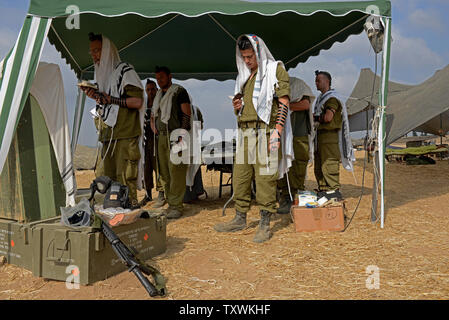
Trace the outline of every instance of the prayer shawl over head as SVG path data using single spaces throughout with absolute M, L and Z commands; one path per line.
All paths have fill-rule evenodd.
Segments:
M 139 77 L 135 71 L 132 65 L 125 62 L 121 62 L 117 49 L 113 43 L 106 37 L 102 35 L 102 49 L 100 63 L 95 65 L 95 76 L 100 92 L 106 93 L 114 97 L 121 97 L 124 93 L 124 89 L 128 84 L 139 88 L 143 90 L 143 86 Z M 100 106 L 97 107 L 97 114 L 100 116 L 104 123 L 110 127 L 114 127 L 116 123 L 120 106 L 113 104 Z
M 243 37 L 247 37 L 251 43 L 257 58 L 258 67 L 252 99 L 254 107 L 259 118 L 268 125 L 270 121 L 271 112 L 276 85 L 278 87 L 278 81 L 276 76 L 276 72 L 278 64 L 284 65 L 282 61 L 276 61 L 262 39 L 256 35 L 248 34 L 239 37 L 236 46 L 236 62 L 238 71 L 238 75 L 236 79 L 235 94 L 239 93 L 243 93 L 243 87 L 251 75 L 251 71 L 245 63 L 238 46 L 238 41 Z M 290 120 L 290 110 L 289 112 L 281 139 L 282 154 L 282 158 L 279 164 L 279 176 L 281 179 L 291 166 L 292 161 L 294 157 L 293 146 L 293 138 Z
M 339 94 L 334 90 L 336 89 L 331 89 L 325 93 L 320 95 L 316 101 L 314 109 L 314 114 L 318 116 L 321 114 L 323 105 L 331 98 L 337 99 L 340 103 L 342 107 L 342 129 L 340 129 L 338 133 L 339 139 L 339 145 L 341 156 L 342 164 L 345 169 L 349 171 L 353 171 L 353 163 L 356 159 L 355 160 L 354 152 L 350 135 L 350 131 L 347 110 L 344 100 L 340 98 Z
M 313 126 L 313 109 L 312 107 L 316 97 L 313 93 L 310 87 L 302 80 L 298 78 L 294 77 L 290 77 L 290 89 L 291 103 L 295 102 L 299 102 L 304 96 L 308 96 L 310 99 L 310 107 L 308 111 L 310 125 Z M 314 156 L 313 149 L 313 129 L 308 136 L 309 146 L 309 163 L 313 163 Z
M 100 91 L 114 97 L 121 97 L 124 93 L 126 85 L 131 85 L 144 90 L 142 83 L 133 66 L 125 62 L 121 62 L 117 49 L 113 43 L 108 38 L 102 35 L 102 49 L 100 63 L 95 65 L 95 78 Z M 97 107 L 97 114 L 105 124 L 113 128 L 115 126 L 120 108 L 118 105 L 111 104 Z M 138 189 L 141 190 L 143 186 L 141 182 L 143 175 L 143 158 L 144 153 L 143 144 L 143 134 L 139 138 L 139 149 L 141 155 L 138 166 Z M 141 128 L 141 132 L 143 132 L 145 109 L 141 106 L 139 110 L 139 123 Z

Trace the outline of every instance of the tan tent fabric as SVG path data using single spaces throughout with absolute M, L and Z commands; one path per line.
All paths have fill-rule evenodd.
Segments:
M 392 143 L 413 130 L 425 132 L 433 134 L 440 134 L 440 124 L 441 122 L 443 134 L 449 131 L 449 90 L 447 90 L 447 83 L 449 83 L 449 65 L 443 69 L 438 71 L 429 79 L 418 85 L 407 85 L 393 82 L 389 82 L 389 101 L 386 110 L 386 123 L 387 145 Z M 362 69 L 360 75 L 359 79 L 350 97 L 347 102 L 347 106 L 350 119 L 350 127 L 352 132 L 366 130 L 366 110 L 370 103 L 374 77 L 374 73 L 369 69 Z M 372 100 L 374 106 L 378 106 L 378 93 L 380 82 L 379 76 L 376 76 L 375 93 Z M 373 111 L 368 111 L 370 121 L 372 119 Z

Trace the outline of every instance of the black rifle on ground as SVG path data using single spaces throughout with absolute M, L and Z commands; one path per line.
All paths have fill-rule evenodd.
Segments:
M 143 286 L 147 291 L 151 297 L 158 296 L 156 295 L 165 296 L 165 289 L 157 290 L 153 284 L 143 275 L 145 274 L 149 276 L 152 275 L 154 276 L 156 270 L 140 262 L 135 256 L 104 221 L 101 221 L 101 230 L 106 238 L 110 243 L 113 249 L 117 255 L 128 268 L 128 272 L 133 272 Z
M 112 229 L 99 215 L 95 214 L 94 225 L 100 228 L 106 239 L 110 242 L 111 246 L 116 254 L 127 267 L 129 272 L 133 272 L 152 298 L 153 297 L 158 295 L 165 296 L 165 280 L 158 270 L 140 261 L 135 255 L 119 238 Z M 107 177 L 99 177 L 93 181 L 90 187 L 91 191 L 91 197 L 87 200 L 91 201 L 92 211 L 95 212 L 93 204 L 95 192 L 98 191 L 103 194 L 105 194 L 111 184 L 111 180 Z M 144 274 L 154 277 L 158 290 L 148 279 Z

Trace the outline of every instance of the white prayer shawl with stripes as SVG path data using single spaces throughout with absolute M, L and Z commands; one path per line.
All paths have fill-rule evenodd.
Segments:
M 120 97 L 124 94 L 125 86 L 130 85 L 144 90 L 142 83 L 133 66 L 125 62 L 121 62 L 117 49 L 113 43 L 108 38 L 102 35 L 102 51 L 99 65 L 95 64 L 95 78 L 100 91 L 108 94 L 114 97 Z M 118 105 L 113 104 L 100 107 L 102 115 L 98 114 L 102 119 L 105 124 L 113 128 L 115 126 L 120 108 Z M 143 134 L 140 134 L 138 143 L 140 154 L 140 159 L 138 163 L 138 170 L 137 187 L 139 191 L 143 188 L 144 162 Z M 139 110 L 139 124 L 141 129 L 141 133 L 143 133 L 145 110 L 143 106 L 144 99 L 142 99 L 142 105 Z
M 274 93 L 277 82 L 276 72 L 278 64 L 284 65 L 281 61 L 276 61 L 262 39 L 254 35 L 241 35 L 239 39 L 246 36 L 250 41 L 256 54 L 258 65 L 258 71 L 256 77 L 254 89 L 252 98 L 254 107 L 260 119 L 267 124 L 269 124 Z M 235 87 L 235 94 L 242 93 L 245 84 L 251 75 L 251 71 L 245 63 L 237 44 L 236 49 L 236 59 L 238 74 Z
M 309 121 L 312 130 L 308 136 L 309 148 L 309 163 L 313 163 L 314 158 L 313 147 L 313 131 L 312 127 L 313 123 L 313 109 L 312 107 L 315 101 L 316 97 L 312 92 L 311 88 L 302 80 L 298 78 L 294 77 L 290 77 L 290 91 L 291 103 L 298 102 L 306 96 L 308 96 L 310 100 L 310 106 L 308 111 Z
M 338 94 L 335 89 L 332 89 L 321 95 L 317 98 L 314 108 L 314 113 L 317 117 L 321 114 L 323 105 L 330 99 L 333 98 L 337 99 L 340 103 L 342 107 L 342 129 L 338 130 L 339 142 L 339 146 L 341 157 L 342 164 L 345 169 L 349 171 L 353 171 L 353 162 L 356 161 L 350 135 L 350 131 L 347 110 L 344 100 Z
M 201 123 L 199 120 L 198 112 L 200 112 L 198 107 L 191 104 L 191 112 L 190 123 L 191 129 L 189 133 L 190 137 L 190 144 L 191 162 L 188 166 L 186 176 L 186 186 L 191 188 L 194 184 L 194 179 L 197 172 L 201 165 L 201 153 L 198 160 L 197 154 L 194 154 L 194 148 L 198 148 L 198 151 L 201 152 Z M 196 147 L 193 145 L 196 144 Z
M 285 68 L 282 61 L 276 61 L 262 39 L 255 35 L 247 34 L 239 37 L 236 46 L 236 60 L 238 72 L 235 88 L 235 94 L 239 93 L 243 93 L 243 87 L 251 75 L 251 71 L 245 63 L 238 47 L 238 41 L 243 37 L 247 37 L 251 43 L 256 54 L 258 66 L 258 71 L 256 76 L 255 85 L 252 98 L 253 104 L 258 116 L 264 123 L 269 124 L 275 89 L 278 85 L 278 81 L 276 73 L 279 63 Z M 284 174 L 286 174 L 291 166 L 294 158 L 293 143 L 293 137 L 290 118 L 291 111 L 289 110 L 281 139 L 282 159 L 280 160 L 278 169 L 279 173 L 279 178 L 283 178 Z
M 120 62 L 116 67 L 110 77 L 109 81 L 109 85 L 107 91 L 102 91 L 113 97 L 122 97 L 125 91 L 125 88 L 128 84 L 139 88 L 143 90 L 143 86 L 140 79 L 137 74 L 132 65 L 125 62 Z M 112 104 L 107 105 L 97 106 L 97 113 L 102 119 L 105 124 L 112 128 L 115 126 L 120 108 L 118 105 Z M 142 106 L 138 111 L 143 112 L 144 117 L 145 110 Z M 141 126 L 143 129 L 143 121 Z
M 172 84 L 165 93 L 163 96 L 163 90 L 161 89 L 158 90 L 154 99 L 152 110 L 152 113 L 155 118 L 158 117 L 159 109 L 161 112 L 161 120 L 164 124 L 168 124 L 168 122 L 171 116 L 171 110 L 173 102 L 173 96 L 178 90 L 181 86 L 173 83 Z

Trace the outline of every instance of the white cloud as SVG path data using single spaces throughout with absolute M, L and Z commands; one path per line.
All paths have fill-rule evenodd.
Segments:
M 393 78 L 406 83 L 415 84 L 423 81 L 434 74 L 435 70 L 443 67 L 448 63 L 441 55 L 431 50 L 427 45 L 425 39 L 414 37 L 404 37 L 397 29 L 393 29 L 393 40 L 391 54 L 391 73 Z
M 351 93 L 359 76 L 362 63 L 371 60 L 374 55 L 369 42 L 365 35 L 363 34 L 349 37 L 344 43 L 336 43 L 328 50 L 320 52 L 319 56 L 311 57 L 304 63 L 299 64 L 297 67 L 289 70 L 289 75 L 303 79 L 311 88 L 314 93 L 318 95 L 320 93 L 316 90 L 314 70 L 321 70 L 328 71 L 332 76 L 332 87 L 338 90 L 343 97 L 348 97 Z M 373 62 L 369 65 L 363 67 L 374 67 Z M 356 58 L 362 61 L 355 61 Z
M 446 28 L 442 20 L 439 12 L 433 9 L 426 10 L 420 9 L 415 9 L 409 16 L 409 20 L 412 26 L 427 29 L 438 32 L 445 32 Z
M 322 54 L 321 56 L 310 58 L 308 62 L 289 71 L 290 76 L 301 78 L 309 85 L 314 93 L 317 95 L 320 93 L 316 90 L 315 81 L 315 76 L 314 71 L 319 70 L 328 71 L 332 76 L 332 87 L 334 88 L 344 96 L 349 96 L 359 76 L 359 67 L 354 63 L 352 59 L 340 59 L 336 56 Z

